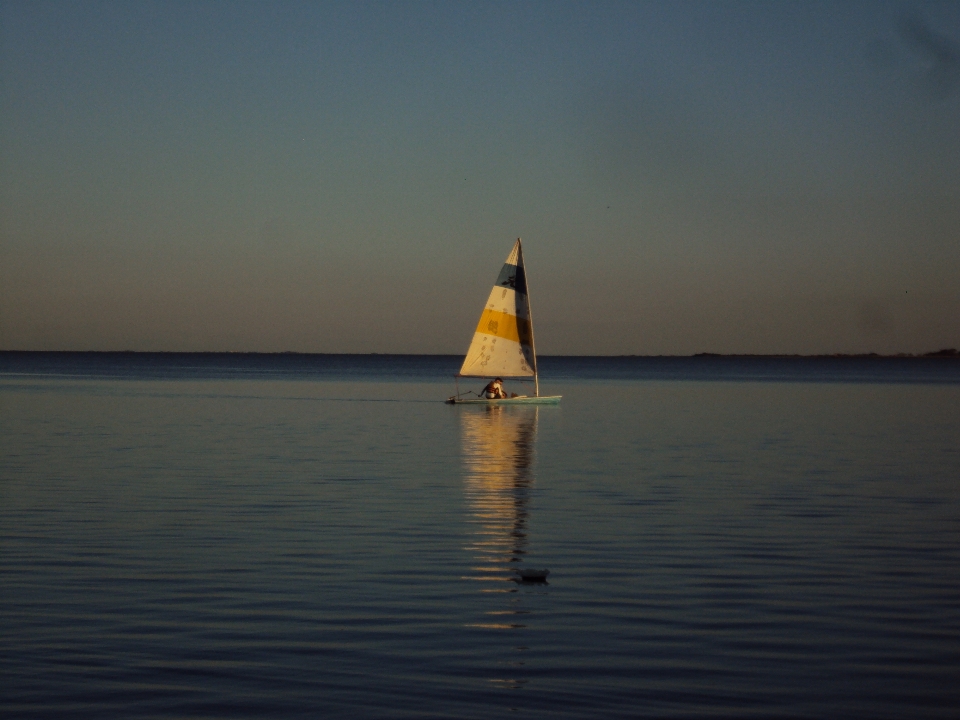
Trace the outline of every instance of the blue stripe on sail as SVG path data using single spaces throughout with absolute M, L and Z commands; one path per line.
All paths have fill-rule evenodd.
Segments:
M 504 264 L 495 284 L 497 286 L 511 288 L 522 294 L 526 294 L 527 290 L 525 278 L 525 273 L 523 267 L 507 263 L 508 264 Z

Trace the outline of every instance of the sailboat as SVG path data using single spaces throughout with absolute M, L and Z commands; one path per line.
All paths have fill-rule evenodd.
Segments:
M 456 377 L 498 378 L 534 378 L 534 395 L 516 395 L 510 398 L 490 399 L 477 396 L 467 397 L 459 392 L 459 382 L 457 382 L 457 393 L 445 402 L 455 404 L 506 405 L 515 404 L 555 404 L 560 402 L 562 396 L 540 396 L 531 311 L 520 238 L 518 238 L 504 265 L 488 298 L 462 366 Z

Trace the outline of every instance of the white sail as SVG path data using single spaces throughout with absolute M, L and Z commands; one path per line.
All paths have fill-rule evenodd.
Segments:
M 536 376 L 536 361 L 533 340 L 532 323 L 520 240 L 518 239 L 506 261 L 489 296 L 459 374 L 460 376 L 483 377 L 525 377 Z

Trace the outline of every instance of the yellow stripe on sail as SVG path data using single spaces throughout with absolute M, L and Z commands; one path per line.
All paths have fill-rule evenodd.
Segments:
M 531 340 L 531 328 L 529 320 L 520 318 L 514 315 L 497 310 L 485 309 L 482 314 L 475 332 L 477 332 L 529 345 Z

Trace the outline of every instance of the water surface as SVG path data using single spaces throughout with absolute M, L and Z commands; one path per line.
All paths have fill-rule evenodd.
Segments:
M 6 356 L 0 384 L 0 710 L 9 717 L 488 717 L 511 710 L 551 717 L 954 717 L 960 704 L 960 378 L 957 364 L 724 363 L 556 360 L 540 390 L 565 395 L 560 407 L 458 408 L 438 402 L 452 392 L 448 358 L 380 357 L 359 369 L 341 358 L 145 357 L 15 359 Z M 516 566 L 550 568 L 549 584 L 518 584 L 511 578 Z

